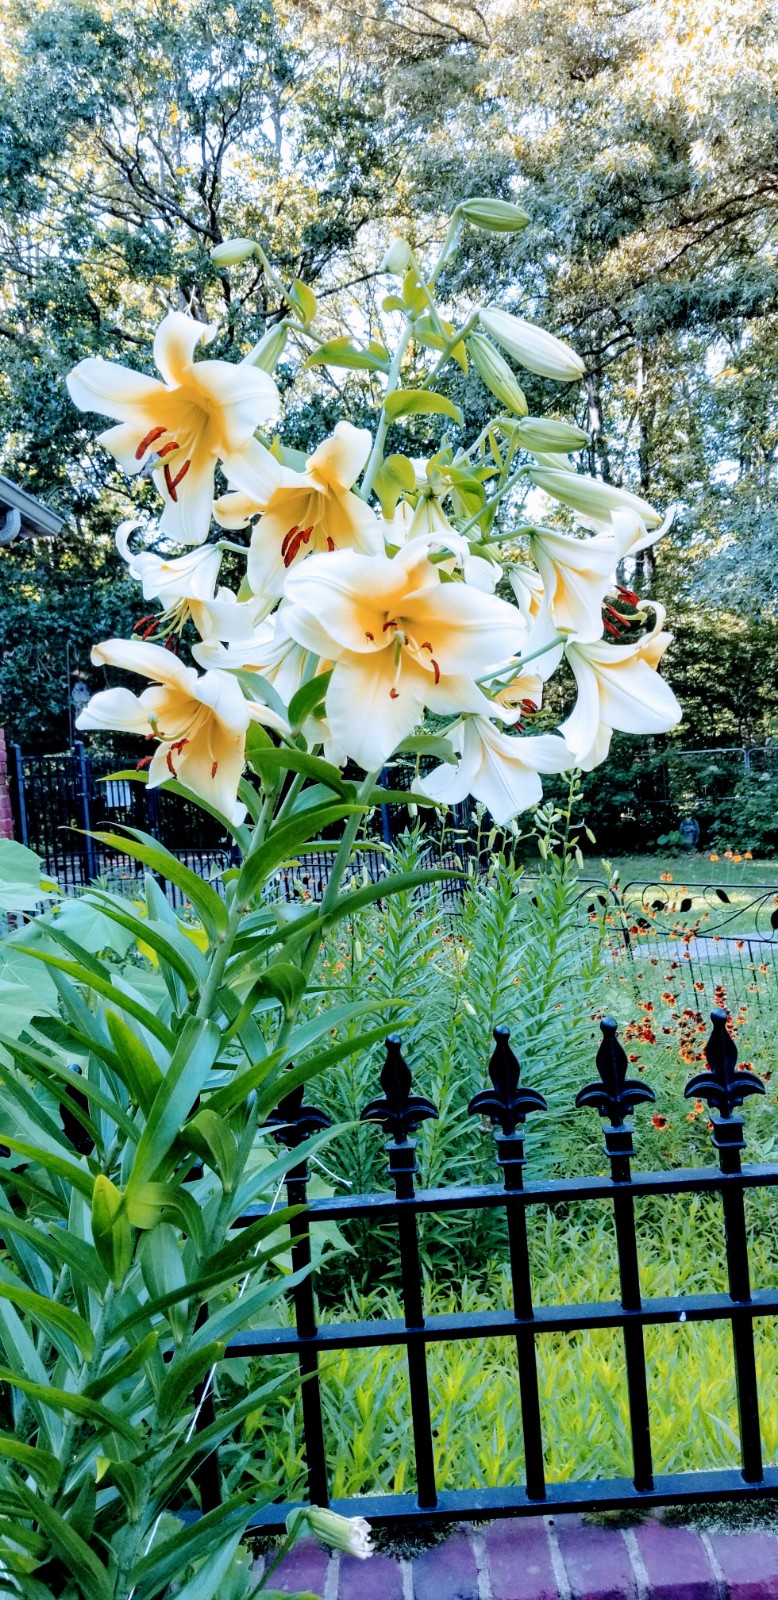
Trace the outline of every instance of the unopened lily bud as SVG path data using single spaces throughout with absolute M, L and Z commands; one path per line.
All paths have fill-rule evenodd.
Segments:
M 398 276 L 403 276 L 411 265 L 412 259 L 411 248 L 407 241 L 401 238 L 394 238 L 381 261 L 380 270 Z
M 538 465 L 555 471 L 562 470 L 577 473 L 576 464 L 570 460 L 566 454 L 559 452 L 554 453 L 537 450 L 533 450 L 535 461 Z
M 578 381 L 586 371 L 583 361 L 568 345 L 543 329 L 491 305 L 480 312 L 480 322 L 489 334 L 528 371 L 565 383 Z
M 285 321 L 270 327 L 244 359 L 244 363 L 259 368 L 267 373 L 272 374 L 284 351 L 288 336 L 288 328 Z
M 517 431 L 521 444 L 530 450 L 553 453 L 558 452 L 566 453 L 571 450 L 579 450 L 589 443 L 589 435 L 582 429 L 570 423 L 549 418 L 527 417 L 518 424 Z
M 217 267 L 228 267 L 237 265 L 254 255 L 256 248 L 256 242 L 246 237 L 240 237 L 227 240 L 214 247 L 211 252 L 212 260 Z
M 330 1510 L 313 1506 L 303 1511 L 302 1516 L 312 1532 L 331 1548 L 345 1552 L 359 1559 L 368 1559 L 373 1553 L 369 1523 L 363 1517 L 345 1517 Z
M 513 372 L 498 350 L 482 334 L 472 333 L 467 340 L 467 349 L 482 380 L 499 401 L 520 417 L 526 417 L 528 409 L 527 401 Z
M 458 209 L 463 217 L 474 226 L 485 231 L 496 233 L 515 232 L 520 231 L 529 225 L 531 219 L 519 206 L 504 200 L 492 198 L 474 198 L 461 203 Z
M 661 522 L 661 517 L 645 500 L 627 491 L 587 475 L 561 470 L 532 467 L 528 475 L 535 485 L 580 515 L 591 518 L 608 518 L 614 511 L 627 510 L 633 512 L 647 528 L 657 527 Z

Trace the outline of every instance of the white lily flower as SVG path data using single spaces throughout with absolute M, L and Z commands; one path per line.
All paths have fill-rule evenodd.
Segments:
M 112 639 L 94 647 L 91 658 L 96 665 L 108 665 L 139 674 L 151 680 L 151 686 L 137 696 L 123 686 L 96 693 L 76 721 L 78 729 L 106 729 L 136 733 L 160 741 L 149 765 L 149 785 L 154 788 L 173 776 L 232 820 L 241 821 L 246 811 L 237 801 L 237 791 L 244 767 L 246 731 L 253 718 L 269 723 L 273 715 L 266 708 L 248 704 L 234 676 L 217 670 L 200 675 L 165 648 L 137 640 Z
M 99 435 L 99 440 L 129 473 L 138 472 L 154 456 L 159 462 L 152 475 L 166 505 L 159 529 L 184 544 L 200 544 L 206 539 L 211 519 L 216 461 L 236 458 L 250 441 L 257 426 L 271 418 L 280 405 L 276 386 L 268 374 L 244 362 L 235 364 L 217 360 L 194 361 L 197 344 L 211 342 L 217 329 L 176 311 L 163 319 L 154 338 L 154 357 L 164 382 L 102 358 L 86 358 L 67 376 L 71 398 L 80 409 L 97 411 L 116 419 L 118 424 Z
M 625 542 L 624 554 L 630 548 L 640 548 L 630 536 L 629 529 L 635 537 L 647 534 L 648 530 L 657 529 L 656 539 L 667 529 L 658 512 L 643 498 L 591 476 L 554 467 L 540 467 L 530 468 L 529 477 L 534 485 L 572 510 L 581 524 L 597 532 L 613 534 L 618 531 Z M 618 513 L 631 513 L 632 521 L 619 519 Z
M 485 716 L 468 716 L 446 734 L 461 757 L 456 769 L 444 763 L 420 781 L 420 788 L 432 799 L 451 806 L 471 795 L 484 803 L 499 826 L 504 826 L 518 814 L 539 803 L 542 797 L 541 773 L 556 773 L 571 769 L 573 763 L 570 751 L 564 740 L 553 733 L 519 737 L 505 733 Z
M 141 583 L 143 596 L 146 600 L 159 599 L 164 610 L 154 619 L 147 633 L 178 632 L 197 607 L 214 599 L 216 581 L 222 558 L 222 552 L 214 545 L 198 546 L 178 557 L 161 557 L 148 550 L 133 552 L 129 546 L 130 534 L 138 524 L 132 521 L 121 523 L 116 533 L 116 546 L 127 564 L 130 575 Z
M 588 770 L 607 754 L 609 739 L 603 730 L 616 730 L 633 734 L 655 734 L 667 732 L 681 720 L 682 710 L 669 684 L 659 676 L 657 668 L 673 636 L 662 629 L 666 613 L 660 605 L 654 605 L 655 619 L 651 632 L 631 644 L 610 645 L 604 641 L 569 640 L 564 651 L 576 678 L 578 696 L 575 707 L 560 729 L 574 757 L 575 764 Z
M 613 534 L 581 538 L 547 529 L 533 531 L 530 540 L 531 551 L 543 581 L 545 606 L 549 612 L 556 631 L 573 634 L 583 639 L 599 639 L 602 634 L 602 606 L 604 598 L 614 580 L 616 567 L 621 556 L 621 548 Z
M 345 552 L 311 558 L 287 579 L 286 627 L 298 643 L 335 663 L 324 704 L 333 739 L 366 770 L 378 769 L 419 722 L 425 707 L 444 716 L 469 711 L 489 714 L 493 707 L 473 681 L 515 654 L 522 622 L 513 605 L 457 581 L 445 581 L 417 539 L 391 558 Z
M 538 572 L 522 563 L 511 564 L 507 575 L 521 614 L 528 626 L 536 620 L 542 610 L 545 598 L 545 592 L 543 581 Z
M 364 1517 L 345 1517 L 328 1509 L 312 1506 L 303 1509 L 301 1513 L 293 1513 L 287 1523 L 288 1529 L 293 1518 L 306 1523 L 312 1532 L 329 1547 L 351 1555 L 361 1560 L 367 1559 L 374 1553 L 370 1525 Z M 296 1521 L 294 1525 L 296 1532 L 298 1525 Z
M 421 549 L 451 552 L 452 560 L 439 562 L 441 570 L 450 573 L 460 569 L 466 583 L 487 593 L 493 593 L 502 574 L 502 569 L 497 563 L 473 553 L 468 539 L 455 529 L 447 517 L 439 497 L 423 494 L 414 511 L 405 502 L 401 502 L 396 509 L 394 518 L 382 523 L 386 545 L 408 548 L 415 540 Z
M 240 528 L 258 513 L 262 513 L 252 533 L 247 570 L 248 581 L 255 593 L 271 596 L 283 595 L 286 574 L 290 567 L 310 553 L 352 548 L 368 553 L 381 551 L 380 527 L 375 512 L 351 490 L 367 460 L 372 441 L 369 431 L 341 420 L 330 437 L 315 449 L 302 473 L 284 466 L 255 439 L 241 455 L 226 462 L 227 477 L 235 489 L 218 499 L 213 510 L 217 521 L 226 528 Z
M 287 607 L 283 605 L 274 615 L 259 622 L 247 636 L 239 638 L 225 634 L 204 637 L 201 643 L 192 645 L 192 654 L 200 666 L 206 669 L 236 670 L 241 669 L 258 673 L 270 682 L 286 706 L 301 685 L 308 652 L 291 637 L 286 626 Z

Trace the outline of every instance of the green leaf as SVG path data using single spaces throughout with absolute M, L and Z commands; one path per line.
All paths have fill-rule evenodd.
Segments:
M 226 833 L 231 834 L 243 849 L 247 847 L 248 833 L 245 827 L 237 825 L 200 795 L 195 793 L 178 780 L 166 779 L 164 786 L 165 791 L 175 794 L 188 801 L 215 819 Z M 112 774 L 108 777 L 100 778 L 99 782 L 125 781 L 148 785 L 148 774 L 147 770 L 127 769 Z
M 74 961 L 69 961 L 44 951 L 30 950 L 30 956 L 76 980 L 125 1010 L 169 1048 L 173 1048 L 174 1036 L 161 1020 L 146 1006 L 123 992 L 116 983 L 99 976 L 90 969 Z
M 118 1057 L 117 1070 L 135 1103 L 139 1105 L 145 1116 L 148 1116 L 156 1095 L 163 1082 L 163 1073 L 145 1043 L 121 1016 L 106 1006 L 105 1020 Z
M 315 709 L 324 699 L 332 674 L 332 670 L 320 674 L 301 686 L 290 700 L 288 710 L 289 723 L 293 730 L 298 730 Z
M 187 1277 L 176 1231 L 169 1223 L 161 1222 L 154 1229 L 144 1233 L 140 1242 L 138 1253 L 144 1283 L 151 1300 L 156 1301 L 172 1293 L 177 1297 L 171 1304 L 167 1316 L 177 1344 L 184 1337 L 187 1326 L 188 1301 L 180 1297 L 180 1292 L 187 1288 Z
M 231 1130 L 221 1117 L 210 1108 L 203 1108 L 187 1122 L 182 1132 L 182 1136 L 188 1145 L 218 1176 L 225 1193 L 231 1192 L 235 1179 L 237 1156 L 237 1146 Z
M 403 416 L 419 414 L 435 414 L 446 415 L 462 426 L 463 418 L 460 409 L 446 396 L 427 390 L 399 390 L 387 396 L 384 402 L 385 413 L 391 422 Z
M 84 1168 L 43 1148 L 19 1140 L 4 1131 L 0 1123 L 0 1142 L 28 1160 L 39 1164 L 74 1187 L 91 1202 L 94 1184 L 94 1179 Z
M 49 1297 L 43 1296 L 22 1286 L 0 1281 L 0 1299 L 8 1300 L 19 1310 L 25 1313 L 40 1326 L 45 1328 L 52 1341 L 57 1344 L 57 1333 L 63 1334 L 70 1339 L 85 1361 L 90 1360 L 93 1350 L 93 1337 L 90 1327 L 78 1314 Z
M 276 824 L 262 844 L 249 855 L 242 867 L 238 884 L 238 898 L 243 903 L 249 902 L 273 871 L 285 860 L 292 856 L 315 835 L 350 815 L 362 813 L 368 808 L 364 803 L 334 803 L 312 807 L 292 815 L 289 820 Z
M 174 1421 L 186 1403 L 191 1400 L 192 1392 L 208 1370 L 223 1358 L 225 1347 L 224 1341 L 213 1341 L 195 1351 L 191 1351 L 184 1355 L 177 1355 L 168 1368 L 157 1398 L 157 1408 L 160 1427 L 164 1428 Z
M 87 1397 L 98 1400 L 129 1378 L 153 1355 L 158 1343 L 158 1334 L 153 1328 L 139 1343 L 130 1349 L 128 1353 L 113 1365 L 101 1370 L 93 1381 L 88 1384 L 84 1392 Z
M 11 839 L 0 838 L 0 912 L 12 912 L 35 909 L 38 904 L 56 889 L 56 884 L 50 879 L 42 878 L 42 862 L 36 854 L 20 843 Z
M 84 1420 L 100 1425 L 103 1430 L 117 1432 L 137 1449 L 143 1448 L 139 1432 L 122 1417 L 120 1412 L 111 1410 L 81 1394 L 34 1382 L 21 1376 L 9 1368 L 0 1365 L 0 1381 L 18 1390 L 59 1414 L 63 1412 L 70 1412 Z
M 124 833 L 96 831 L 92 834 L 98 841 L 142 863 L 176 885 L 193 905 L 214 942 L 226 932 L 228 918 L 226 909 L 218 893 L 181 862 L 169 851 L 149 835 L 138 829 L 128 827 Z
M 0 1457 L 15 1462 L 38 1481 L 44 1489 L 51 1491 L 55 1490 L 62 1474 L 62 1466 L 55 1456 L 44 1450 L 25 1444 L 9 1433 L 0 1432 Z
M 273 777 L 285 770 L 303 774 L 318 782 L 322 782 L 345 799 L 354 800 L 356 793 L 355 785 L 342 777 L 339 769 L 320 758 L 299 750 L 283 747 L 272 747 L 259 753 L 252 763 L 263 776 Z
M 298 309 L 303 324 L 308 328 L 313 321 L 317 311 L 317 298 L 313 291 L 299 279 L 295 278 L 290 288 L 288 297 L 290 302 Z
M 89 1600 L 113 1600 L 114 1592 L 113 1583 L 109 1581 L 108 1572 L 89 1546 L 63 1517 L 24 1484 L 19 1484 L 16 1491 L 27 1507 L 28 1513 L 48 1536 L 56 1553 L 76 1579 Z
M 196 946 L 182 933 L 177 925 L 161 931 L 159 922 L 132 912 L 125 900 L 121 906 L 104 905 L 105 916 L 131 932 L 136 943 L 144 944 L 154 951 L 162 963 L 168 963 L 182 980 L 188 997 L 197 992 L 205 977 L 207 966 Z M 91 890 L 89 894 L 102 901 L 102 891 Z
M 221 1040 L 220 1030 L 214 1022 L 189 1018 L 185 1023 L 163 1081 L 157 1092 L 136 1151 L 127 1188 L 128 1197 L 154 1176 L 159 1166 L 168 1155 L 193 1103 L 201 1091 L 218 1052 Z
M 128 1272 L 132 1257 L 132 1239 L 129 1220 L 121 1192 L 106 1175 L 101 1173 L 95 1178 L 91 1215 L 92 1231 L 95 1248 L 114 1287 L 119 1287 Z
M 324 343 L 308 356 L 304 366 L 325 365 L 349 369 L 388 372 L 390 365 L 389 353 L 383 345 L 372 339 L 367 347 L 356 346 L 348 337 L 340 337 Z
M 51 1222 L 46 1227 L 41 1223 L 34 1225 L 3 1211 L 0 1226 L 4 1234 L 13 1233 L 33 1245 L 37 1253 L 57 1268 L 67 1264 L 76 1276 L 82 1279 L 100 1296 L 105 1290 L 106 1278 L 93 1247 L 77 1237 L 71 1230 Z
M 413 493 L 416 486 L 416 476 L 414 466 L 410 459 L 401 454 L 391 454 L 382 463 L 375 478 L 374 490 L 380 502 L 384 516 L 389 519 L 393 517 L 398 501 L 403 493 Z
M 450 741 L 442 735 L 423 734 L 408 736 L 397 749 L 397 754 L 408 753 L 415 755 L 427 755 L 441 761 L 451 764 L 456 764 L 459 759 Z

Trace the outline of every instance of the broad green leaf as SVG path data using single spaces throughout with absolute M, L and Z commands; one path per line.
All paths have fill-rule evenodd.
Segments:
M 403 416 L 419 414 L 435 414 L 446 415 L 461 425 L 463 420 L 461 411 L 448 397 L 428 390 L 398 390 L 386 397 L 384 404 L 385 413 L 392 422 Z
M 218 1600 L 226 1594 L 224 1584 L 237 1553 L 245 1527 L 245 1523 L 243 1528 L 239 1525 L 236 1530 L 226 1542 L 214 1551 L 198 1569 L 195 1574 L 176 1591 L 176 1600 Z M 252 1512 L 247 1511 L 246 1522 Z
M 2 838 L 0 842 L 0 912 L 12 912 L 35 909 L 40 902 L 56 890 L 56 883 L 42 876 L 42 862 L 34 852 L 15 840 Z
M 242 903 L 249 901 L 272 872 L 285 860 L 305 846 L 306 842 L 324 829 L 341 821 L 350 815 L 362 813 L 368 808 L 364 803 L 333 803 L 328 805 L 315 806 L 293 814 L 289 820 L 275 825 L 262 844 L 248 856 L 242 867 L 237 892 Z
M 74 1071 L 54 1057 L 49 1057 L 24 1042 L 13 1041 L 0 1033 L 0 1045 L 5 1045 L 24 1065 L 25 1072 L 43 1086 L 54 1090 L 52 1079 L 77 1092 L 81 1093 L 92 1103 L 100 1107 L 131 1140 L 136 1141 L 139 1136 L 131 1119 L 115 1099 L 96 1084 L 87 1076 Z M 79 1114 L 79 1108 L 75 1105 L 68 1107 L 86 1127 L 91 1120 Z M 60 1130 L 54 1126 L 54 1132 L 59 1143 L 67 1144 Z M 0 1063 L 0 1078 L 6 1077 Z M 37 1118 L 41 1119 L 41 1110 L 39 1106 Z
M 220 1544 L 238 1528 L 242 1534 L 251 1513 L 251 1501 L 256 1491 L 248 1489 L 227 1499 L 217 1508 L 188 1525 L 182 1525 L 177 1533 L 141 1557 L 131 1573 L 132 1582 L 141 1592 L 141 1597 L 157 1594 L 161 1586 L 171 1583 L 190 1562 L 208 1555 L 215 1544 Z
M 94 1179 L 84 1168 L 43 1148 L 16 1139 L 2 1130 L 2 1121 L 0 1117 L 0 1141 L 29 1161 L 36 1162 L 77 1189 L 91 1202 L 94 1184 Z
M 231 1083 L 216 1091 L 209 1099 L 209 1105 L 224 1114 L 243 1102 L 248 1095 L 264 1083 L 277 1084 L 277 1080 L 285 1065 L 303 1046 L 293 1051 L 291 1042 L 282 1050 L 278 1050 L 233 1079 Z M 340 1041 L 324 1051 L 293 1068 L 283 1077 L 283 1090 L 277 1087 L 273 1094 L 266 1093 L 262 1098 L 263 1105 L 267 1102 L 268 1110 L 272 1109 L 278 1095 L 288 1092 L 302 1082 L 306 1082 L 319 1072 L 385 1038 L 386 1028 L 382 1026 L 357 1037 Z
M 303 282 L 296 277 L 292 282 L 289 293 L 289 299 L 298 310 L 303 323 L 307 328 L 313 322 L 317 309 L 317 301 L 315 293 Z
M 196 909 L 204 925 L 215 942 L 227 929 L 227 912 L 219 894 L 156 840 L 141 830 L 128 827 L 124 833 L 97 831 L 92 835 L 100 842 L 140 862 L 176 885 Z
M 187 1276 L 176 1231 L 169 1223 L 161 1222 L 153 1229 L 145 1233 L 140 1242 L 138 1253 L 144 1283 L 151 1301 L 155 1302 L 172 1293 L 176 1297 L 171 1302 L 167 1315 L 176 1343 L 180 1342 L 186 1332 L 188 1301 L 181 1298 L 181 1291 L 187 1289 Z
M 176 1356 L 166 1370 L 166 1374 L 157 1397 L 157 1410 L 161 1427 L 167 1427 L 191 1400 L 193 1390 L 209 1369 L 223 1358 L 225 1346 L 223 1341 L 214 1341 L 184 1355 Z
M 16 1463 L 39 1482 L 43 1488 L 49 1491 L 55 1491 L 62 1472 L 62 1466 L 55 1456 L 44 1450 L 25 1444 L 9 1433 L 0 1432 L 0 1457 Z
M 107 1569 L 66 1519 L 24 1485 L 19 1485 L 17 1491 L 27 1506 L 28 1513 L 49 1538 L 55 1551 L 67 1568 L 74 1576 L 89 1600 L 114 1600 L 114 1585 L 109 1580 Z
M 244 826 L 236 824 L 205 799 L 188 788 L 178 780 L 166 779 L 164 786 L 165 791 L 175 794 L 186 800 L 215 819 L 227 834 L 232 834 L 242 849 L 246 848 L 249 836 L 248 831 Z M 148 785 L 148 772 L 144 770 L 128 769 L 113 774 L 108 778 L 100 779 L 99 782 L 120 781 L 128 781 Z
M 153 1355 L 158 1343 L 158 1334 L 153 1328 L 140 1342 L 129 1350 L 126 1355 L 112 1365 L 107 1366 L 89 1383 L 84 1392 L 87 1397 L 98 1400 L 136 1373 L 139 1368 Z
M 325 365 L 353 370 L 362 370 L 388 372 L 390 365 L 389 353 L 383 345 L 375 340 L 371 340 L 368 346 L 357 346 L 347 337 L 339 337 L 324 343 L 308 356 L 305 366 Z
M 204 979 L 206 964 L 197 948 L 178 927 L 161 929 L 158 922 L 139 916 L 131 910 L 125 900 L 121 906 L 104 906 L 106 918 L 124 927 L 138 945 L 148 946 L 163 962 L 167 962 L 182 980 L 188 995 L 194 994 Z M 89 894 L 102 903 L 101 891 L 91 890 Z
M 49 1385 L 38 1384 L 18 1374 L 6 1366 L 0 1366 L 0 1382 L 6 1383 L 59 1414 L 67 1412 L 100 1426 L 105 1431 L 118 1433 L 137 1449 L 142 1447 L 141 1435 L 119 1413 L 106 1408 L 82 1394 L 68 1391 Z
M 389 519 L 393 517 L 398 501 L 403 493 L 412 494 L 416 487 L 416 475 L 412 460 L 401 454 L 391 454 L 382 463 L 374 480 L 374 490 L 380 502 L 384 516 Z
M 99 1257 L 114 1287 L 119 1287 L 128 1272 L 132 1257 L 132 1239 L 128 1214 L 120 1191 L 106 1175 L 101 1173 L 95 1179 L 91 1214 L 93 1241 Z
M 83 950 L 89 953 L 97 953 L 109 948 L 114 950 L 119 957 L 123 957 L 132 946 L 134 939 L 133 931 L 120 923 L 119 918 L 106 916 L 107 908 L 115 898 L 105 893 L 101 896 L 102 905 L 89 893 L 63 901 L 48 916 L 47 921 L 53 930 L 61 930 Z
M 458 758 L 450 741 L 443 735 L 424 734 L 408 736 L 398 748 L 397 754 L 409 753 L 413 755 L 427 755 L 435 759 L 456 765 Z
M 322 783 L 346 799 L 353 800 L 356 794 L 356 786 L 342 777 L 339 769 L 320 758 L 299 750 L 274 746 L 258 753 L 251 761 L 261 775 L 275 776 L 285 770 L 303 774 L 318 782 Z
M 221 1040 L 219 1028 L 214 1022 L 190 1018 L 186 1021 L 162 1083 L 157 1092 L 136 1151 L 127 1188 L 128 1197 L 153 1177 L 161 1163 L 168 1155 L 182 1125 L 203 1087 L 217 1054 Z
M 182 1229 L 191 1241 L 199 1257 L 205 1248 L 205 1232 L 200 1207 L 192 1194 L 180 1183 L 145 1182 L 136 1189 L 127 1190 L 125 1195 L 128 1213 L 132 1225 L 142 1230 L 153 1228 L 170 1213 L 178 1217 Z
M 117 1069 L 134 1102 L 148 1115 L 156 1095 L 163 1082 L 163 1073 L 148 1048 L 122 1016 L 106 1007 L 105 1012 L 105 1021 L 116 1049 L 118 1061 Z
M 94 1341 L 90 1327 L 77 1313 L 53 1300 L 28 1289 L 5 1282 L 0 1282 L 0 1298 L 10 1301 L 19 1311 L 24 1313 L 45 1330 L 54 1343 L 58 1345 L 57 1334 L 63 1334 L 69 1338 L 86 1361 L 91 1359 Z
M 182 1135 L 186 1143 L 208 1165 L 217 1173 L 225 1193 L 231 1192 L 236 1177 L 237 1150 L 235 1138 L 226 1122 L 212 1108 L 204 1107 L 185 1124 Z
M 99 1296 L 105 1291 L 106 1276 L 93 1247 L 75 1236 L 73 1232 L 52 1222 L 45 1225 L 41 1222 L 34 1225 L 3 1210 L 0 1222 L 0 1230 L 4 1234 L 13 1233 L 34 1246 L 35 1250 L 55 1267 L 67 1265 L 76 1276 L 82 1278 Z
M 332 669 L 318 675 L 302 685 L 291 698 L 288 710 L 289 722 L 293 730 L 299 729 L 305 721 L 323 700 L 332 675 Z
M 169 1048 L 173 1047 L 174 1037 L 164 1023 L 146 1007 L 122 990 L 116 983 L 104 978 L 77 962 L 66 960 L 43 951 L 30 951 L 30 955 L 88 987 L 125 1010 Z

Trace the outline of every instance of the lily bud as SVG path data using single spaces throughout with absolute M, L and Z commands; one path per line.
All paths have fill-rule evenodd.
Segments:
M 292 1513 L 308 1524 L 310 1530 L 331 1548 L 339 1550 L 361 1559 L 368 1559 L 373 1553 L 369 1523 L 363 1517 L 345 1517 L 328 1509 L 312 1506 L 299 1513 Z
M 584 474 L 545 468 L 531 467 L 528 478 L 538 487 L 580 515 L 590 518 L 609 518 L 614 511 L 627 510 L 636 514 L 646 528 L 658 527 L 662 518 L 645 500 L 627 491 Z
M 495 306 L 490 306 L 480 312 L 480 323 L 504 349 L 530 372 L 565 383 L 577 381 L 585 374 L 584 362 L 568 345 L 543 329 L 506 312 Z
M 567 453 L 571 450 L 579 450 L 589 443 L 589 435 L 582 429 L 570 423 L 549 418 L 527 417 L 517 425 L 517 431 L 521 444 L 532 451 Z
M 496 233 L 505 233 L 521 231 L 529 225 L 531 218 L 518 206 L 505 200 L 490 198 L 474 198 L 461 203 L 458 209 L 463 217 L 474 226 L 485 231 Z
M 256 250 L 256 242 L 246 237 L 240 237 L 227 240 L 214 247 L 211 252 L 211 257 L 216 267 L 228 267 L 237 265 L 252 256 Z
M 411 265 L 412 257 L 411 248 L 407 241 L 401 238 L 395 238 L 391 243 L 384 256 L 380 265 L 380 270 L 398 276 L 403 276 Z
M 496 398 L 518 416 L 525 417 L 528 410 L 527 401 L 509 365 L 488 339 L 477 333 L 472 333 L 467 340 L 467 349 L 482 380 Z
M 555 453 L 532 450 L 538 465 L 555 471 L 562 470 L 577 473 L 576 464 L 570 460 L 567 455 L 559 452 Z
M 281 322 L 269 328 L 245 358 L 243 364 L 257 367 L 269 374 L 273 372 L 284 351 L 288 336 L 288 328 L 285 322 Z

